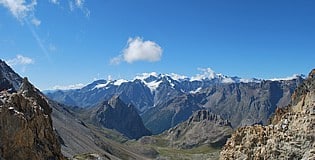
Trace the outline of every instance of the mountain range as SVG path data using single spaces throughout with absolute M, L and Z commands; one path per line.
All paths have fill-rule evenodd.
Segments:
M 214 113 L 220 115 L 225 119 L 229 120 L 234 128 L 241 126 L 257 123 L 265 124 L 270 116 L 278 106 L 286 106 L 294 89 L 303 81 L 304 75 L 294 75 L 291 79 L 281 80 L 259 80 L 254 78 L 250 79 L 244 79 L 237 77 L 231 77 L 220 74 L 216 74 L 211 70 L 204 76 L 199 75 L 195 77 L 189 78 L 175 74 L 168 74 L 146 73 L 136 76 L 132 81 L 120 80 L 98 80 L 79 89 L 50 91 L 46 95 L 50 98 L 61 103 L 82 108 L 87 108 L 95 106 L 104 101 L 108 100 L 117 94 L 124 103 L 133 105 L 141 116 L 144 124 L 153 134 L 158 134 L 188 119 L 194 111 L 206 108 L 211 110 Z
M 295 76 L 289 79 L 281 80 L 263 80 L 253 79 L 247 80 L 236 77 L 230 77 L 211 72 L 205 77 L 200 75 L 196 77 L 190 78 L 173 74 L 144 74 L 131 81 L 121 80 L 98 80 L 80 89 L 72 90 L 59 90 L 43 94 L 30 83 L 27 78 L 22 78 L 11 69 L 4 61 L 0 61 L 0 133 L 0 159 L 62 159 L 66 157 L 71 159 L 218 159 L 220 155 L 222 159 L 245 159 L 250 157 L 265 158 L 307 158 L 314 157 L 313 145 L 314 105 L 314 70 L 305 81 L 303 76 Z

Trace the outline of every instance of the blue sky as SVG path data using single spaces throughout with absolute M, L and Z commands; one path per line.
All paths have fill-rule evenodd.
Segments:
M 75 84 L 86 84 L 100 78 L 106 79 L 109 75 L 115 79 L 121 78 L 130 79 L 141 72 L 176 73 L 189 76 L 199 74 L 198 68 L 211 68 L 218 73 L 246 78 L 264 78 L 287 77 L 293 74 L 307 74 L 315 65 L 315 0 L 266 0 L 262 1 L 250 0 L 171 0 L 90 0 L 0 0 L 0 58 L 5 60 L 20 74 L 29 78 L 39 89 L 50 89 L 57 85 L 64 86 Z

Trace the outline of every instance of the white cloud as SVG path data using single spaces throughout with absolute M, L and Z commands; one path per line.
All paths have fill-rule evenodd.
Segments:
M 196 80 L 209 79 L 213 79 L 218 76 L 217 75 L 211 68 L 199 68 L 197 69 L 203 73 L 201 74 L 197 74 L 196 76 L 192 77 L 191 78 L 192 81 Z
M 82 8 L 84 3 L 84 0 L 75 0 L 75 4 L 78 8 Z
M 48 1 L 54 4 L 59 4 L 59 0 L 50 0 Z
M 123 62 L 123 55 L 120 55 L 111 59 L 110 60 L 110 64 L 115 65 L 117 65 L 121 63 L 122 60 Z
M 6 61 L 8 65 L 12 66 L 23 65 L 33 64 L 34 62 L 34 60 L 28 57 L 26 57 L 22 55 L 18 55 L 14 58 Z
M 49 51 L 53 52 L 57 50 L 57 48 L 54 44 L 50 43 L 48 48 L 49 50 Z
M 37 0 L 33 0 L 29 1 L 25 0 L 0 0 L 0 5 L 2 5 L 8 9 L 12 14 L 12 15 L 20 21 L 24 20 L 27 17 L 31 17 L 32 20 L 34 17 L 34 9 L 37 4 Z
M 85 0 L 71 0 L 67 1 L 69 2 L 69 7 L 70 11 L 74 11 L 76 9 L 80 9 L 86 17 L 89 17 L 90 15 L 90 10 L 84 6 L 85 2 Z
M 33 25 L 38 26 L 41 24 L 41 21 L 34 17 L 31 21 Z
M 84 87 L 85 85 L 81 83 L 78 84 L 68 85 L 67 86 L 57 85 L 52 88 L 52 90 L 65 90 L 76 89 L 80 89 Z
M 156 43 L 153 41 L 148 41 L 150 40 L 145 41 L 141 38 L 140 37 L 136 37 L 134 38 L 129 38 L 127 44 L 126 48 L 122 51 L 122 55 L 118 55 L 118 56 L 111 59 L 110 62 L 112 64 L 118 64 L 122 62 L 123 61 L 127 61 L 125 62 L 132 63 L 138 61 L 142 61 L 155 62 L 160 60 L 162 56 L 163 51 L 161 47 Z

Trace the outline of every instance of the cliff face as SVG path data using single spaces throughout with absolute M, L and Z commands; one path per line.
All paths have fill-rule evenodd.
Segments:
M 272 120 L 270 125 L 266 126 L 257 125 L 240 128 L 236 131 L 228 141 L 221 152 L 220 159 L 294 159 L 315 159 L 315 70 L 313 70 L 308 77 L 295 91 L 292 96 L 291 104 L 288 107 L 277 110 Z
M 230 123 L 226 120 L 224 120 L 218 115 L 213 114 L 208 110 L 198 110 L 186 121 L 168 130 L 166 134 L 168 139 L 170 140 L 172 146 L 177 148 L 188 149 L 202 145 L 210 145 L 215 147 L 222 146 L 226 142 L 227 138 L 231 135 L 233 130 Z
M 105 101 L 97 106 L 96 106 L 94 111 L 92 112 L 91 117 L 93 123 L 109 129 L 114 129 L 123 134 L 127 137 L 131 139 L 137 139 L 143 136 L 150 135 L 151 135 L 150 131 L 146 129 L 143 123 L 141 118 L 138 114 L 136 109 L 133 105 L 129 104 L 128 105 L 123 102 L 118 96 L 113 96 L 109 101 Z
M 53 160 L 59 160 L 64 158 L 60 150 L 60 145 L 53 130 L 51 116 L 50 118 L 51 109 L 47 103 L 46 99 L 42 96 L 38 90 L 30 84 L 26 78 L 25 78 L 19 91 L 15 93 L 9 93 L 5 90 L 0 92 L 0 159 L 15 159 L 19 160 L 24 159 L 40 160 L 44 159 Z
M 4 90 L 4 89 L 12 91 L 17 91 L 19 89 L 20 85 L 22 82 L 22 78 L 11 69 L 5 62 L 0 59 L 0 91 Z

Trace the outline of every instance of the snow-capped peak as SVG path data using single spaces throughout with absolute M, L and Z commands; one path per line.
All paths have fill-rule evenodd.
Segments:
M 170 73 L 172 74 L 165 74 L 170 77 L 174 80 L 178 81 L 183 80 L 189 78 L 187 76 L 181 75 L 174 73 Z
M 109 80 L 107 81 L 105 82 L 107 83 L 101 83 L 96 85 L 92 90 L 97 89 L 104 88 L 109 84 L 112 82 Z
M 306 78 L 305 75 L 301 74 L 293 74 L 293 75 L 288 77 L 282 78 L 273 78 L 268 80 L 274 81 L 289 80 L 297 79 L 298 78 L 302 77 L 304 80 Z
M 158 77 L 160 75 L 155 72 L 150 72 L 152 73 L 142 73 L 136 76 L 135 76 L 134 80 L 138 79 L 139 80 L 144 80 L 152 76 L 154 77 Z
M 127 80 L 123 79 L 118 79 L 120 80 L 115 80 L 113 84 L 114 85 L 119 86 L 123 83 L 128 82 Z
M 195 76 L 191 77 L 191 79 L 189 80 L 194 81 L 201 81 L 205 79 L 212 79 L 216 78 L 220 75 L 222 74 L 217 74 L 210 68 L 198 68 L 198 70 L 202 72 L 202 74 L 198 74 Z

